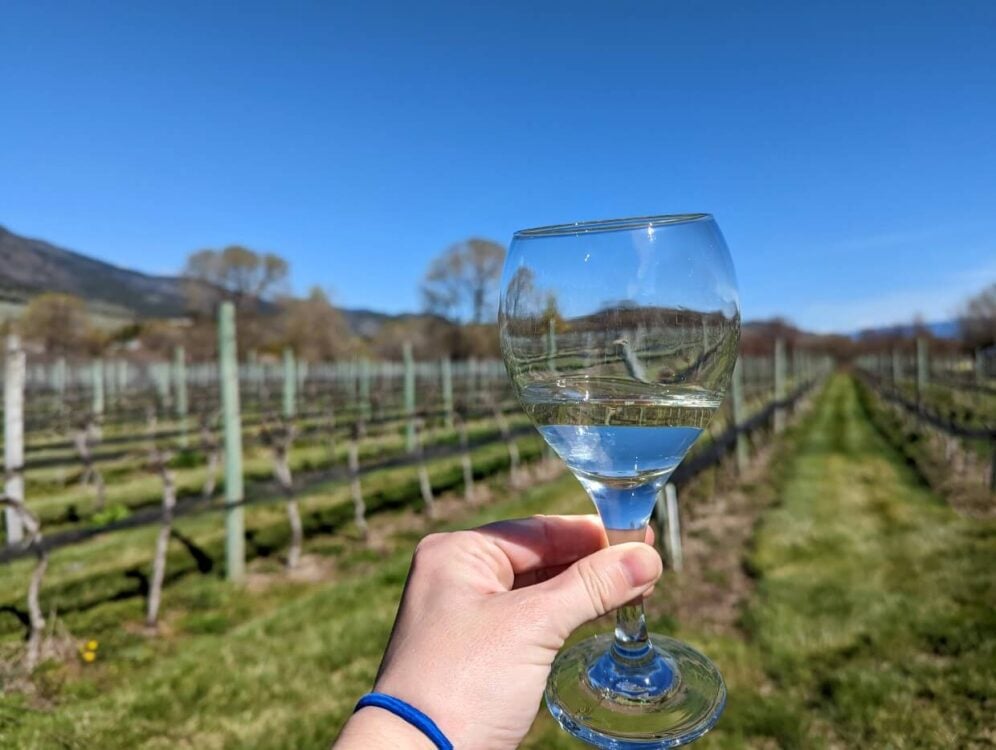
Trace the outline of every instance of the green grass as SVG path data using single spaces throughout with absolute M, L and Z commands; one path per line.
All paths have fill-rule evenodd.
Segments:
M 810 416 L 787 434 L 769 481 L 755 483 L 758 504 L 775 501 L 763 514 L 745 562 L 756 577 L 756 588 L 743 611 L 740 631 L 714 632 L 694 622 L 677 622 L 655 606 L 654 629 L 693 641 L 718 663 L 731 689 L 727 710 L 717 729 L 696 746 L 706 748 L 992 748 L 996 651 L 996 529 L 992 522 L 962 519 L 926 488 L 869 422 L 849 377 L 834 378 Z M 149 638 L 131 626 L 141 621 L 144 603 L 140 597 L 124 598 L 66 614 L 74 637 L 101 641 L 96 664 L 49 665 L 38 675 L 36 695 L 7 694 L 0 699 L 0 748 L 198 748 L 324 748 L 372 678 L 391 624 L 414 540 L 436 525 L 411 518 L 384 552 L 371 552 L 343 532 L 309 537 L 306 550 L 329 561 L 332 576 L 320 583 L 286 582 L 253 591 L 228 586 L 217 574 L 185 576 L 171 583 L 163 603 L 169 637 Z M 461 517 L 460 526 L 537 512 L 586 512 L 589 506 L 573 479 L 566 477 L 513 497 L 497 488 L 494 502 Z M 143 538 L 134 548 L 82 555 L 57 575 L 84 582 L 93 565 L 120 572 L 118 555 L 137 554 L 150 541 Z M 542 710 L 525 748 L 585 748 L 563 735 Z M 22 580 L 27 568 L 7 568 L 6 574 Z M 607 627 L 601 623 L 586 627 L 576 638 Z M 263 559 L 256 569 L 275 570 L 275 562 Z M 666 601 L 670 573 L 659 588 Z
M 924 485 L 867 421 L 851 378 L 835 378 L 803 433 L 782 481 L 779 506 L 766 515 L 756 537 L 750 564 L 759 575 L 757 592 L 745 615 L 746 630 L 767 677 L 764 694 L 747 692 L 752 707 L 779 708 L 771 717 L 738 715 L 735 687 L 728 725 L 717 734 L 715 746 L 734 746 L 723 741 L 726 730 L 742 727 L 750 733 L 769 734 L 781 747 L 990 747 L 996 688 L 996 576 L 996 526 L 958 516 Z

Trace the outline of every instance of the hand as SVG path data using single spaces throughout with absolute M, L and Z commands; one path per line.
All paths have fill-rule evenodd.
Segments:
M 500 750 L 517 747 L 534 720 L 554 657 L 573 629 L 649 592 L 662 572 L 661 558 L 650 545 L 636 542 L 608 547 L 604 531 L 596 516 L 542 517 L 499 522 L 473 530 L 427 535 L 417 547 L 393 631 L 374 688 L 406 701 L 431 717 L 459 750 Z M 352 716 L 335 747 L 341 750 L 381 748 L 432 748 L 431 744 L 416 730 L 379 708 L 365 708 Z

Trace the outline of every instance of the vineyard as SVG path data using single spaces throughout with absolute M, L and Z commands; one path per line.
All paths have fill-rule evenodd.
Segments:
M 11 337 L 5 365 L 6 546 L 0 553 L 5 572 L 0 590 L 0 676 L 5 690 L 0 709 L 0 738 L 4 747 L 323 747 L 374 674 L 414 543 L 427 532 L 537 512 L 588 512 L 588 502 L 520 412 L 500 361 L 415 361 L 407 347 L 402 361 L 302 362 L 288 349 L 280 361 L 238 360 L 231 318 L 221 314 L 218 362 L 188 362 L 181 348 L 171 360 L 33 361 Z M 876 425 L 876 450 L 898 451 L 930 481 L 931 462 L 957 465 L 958 486 L 939 474 L 936 489 L 962 512 L 991 516 L 992 393 L 986 376 L 965 378 L 962 364 L 943 363 L 927 382 L 905 362 L 897 379 L 882 373 L 882 356 L 861 360 L 857 379 L 831 374 L 832 359 L 778 341 L 769 355 L 740 358 L 730 398 L 661 495 L 656 515 L 657 536 L 670 569 L 666 599 L 650 610 L 656 629 L 706 641 L 731 677 L 732 696 L 769 667 L 742 644 L 736 618 L 765 618 L 763 605 L 749 598 L 765 563 L 750 551 L 750 533 L 785 486 L 787 468 L 827 409 L 842 399 Z M 729 727 L 706 741 L 737 748 L 754 736 L 797 747 L 802 696 L 786 696 L 783 716 L 765 715 L 756 695 L 732 706 Z M 530 742 L 535 747 L 573 747 L 541 716 Z M 980 620 L 977 643 L 992 649 L 991 624 Z M 689 608 L 694 600 L 714 603 L 716 612 L 704 614 Z

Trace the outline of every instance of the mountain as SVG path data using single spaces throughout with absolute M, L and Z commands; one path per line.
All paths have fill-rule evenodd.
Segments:
M 23 304 L 39 293 L 53 291 L 73 294 L 87 300 L 94 312 L 121 318 L 144 317 L 174 318 L 182 316 L 186 308 L 182 280 L 178 277 L 150 275 L 118 267 L 73 251 L 64 249 L 43 241 L 19 236 L 0 226 L 0 300 L 17 305 Z
M 865 329 L 849 334 L 852 339 L 883 337 L 894 337 L 911 338 L 916 334 L 917 326 L 913 324 L 899 324 L 897 325 L 887 326 Z M 922 323 L 923 327 L 933 336 L 939 338 L 958 338 L 960 331 L 959 324 L 957 320 Z
M 17 316 L 31 298 L 45 292 L 61 292 L 75 295 L 87 301 L 91 314 L 110 327 L 139 318 L 181 318 L 187 310 L 183 279 L 175 276 L 157 276 L 122 268 L 41 240 L 20 236 L 0 225 L 0 319 Z M 353 334 L 370 338 L 386 323 L 416 317 L 412 314 L 392 315 L 364 309 L 341 309 Z

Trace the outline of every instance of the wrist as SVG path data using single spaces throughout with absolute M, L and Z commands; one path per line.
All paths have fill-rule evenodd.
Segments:
M 373 686 L 375 691 L 387 694 L 406 702 L 427 716 L 452 743 L 459 747 L 463 745 L 458 741 L 463 735 L 466 729 L 466 718 L 459 708 L 460 700 L 453 696 L 445 696 L 430 688 L 425 684 L 413 684 L 413 681 L 388 669 Z
M 338 750 L 397 750 L 403 748 L 414 750 L 436 750 L 435 744 L 418 729 L 389 711 L 375 706 L 366 706 L 355 712 L 347 722 L 334 747 Z

